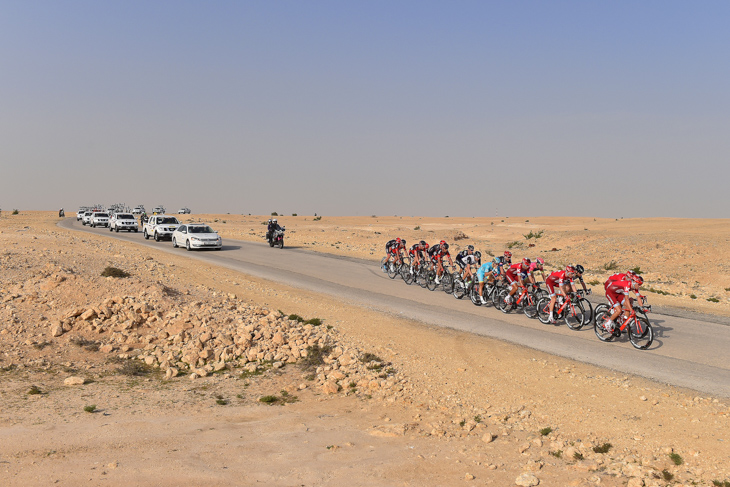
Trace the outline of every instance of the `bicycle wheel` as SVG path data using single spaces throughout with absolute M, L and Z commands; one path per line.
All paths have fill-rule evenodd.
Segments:
M 549 318 L 550 310 L 550 297 L 543 297 L 538 300 L 536 307 L 537 313 L 537 317 L 540 322 L 544 324 L 550 324 Z
M 594 312 L 592 304 L 589 300 L 585 298 L 581 298 L 579 301 L 585 312 L 586 317 L 584 323 L 584 325 L 591 322 L 593 320 Z
M 522 303 L 523 312 L 528 318 L 533 319 L 537 316 L 537 299 L 533 293 L 528 293 L 526 297 L 524 297 Z
M 466 288 L 464 283 L 461 279 L 457 278 L 454 282 L 453 287 L 453 293 L 452 291 L 453 296 L 457 299 L 461 299 L 465 296 L 466 292 Z
M 604 327 L 605 324 L 611 316 L 610 311 L 606 310 L 596 314 L 596 318 L 594 324 L 594 331 L 596 335 L 601 341 L 608 342 L 612 341 L 615 337 L 615 335 Z
M 491 290 L 490 299 L 493 305 L 493 306 L 498 307 L 499 305 L 499 295 L 502 290 L 506 288 L 503 287 L 498 285 L 495 285 Z
M 391 262 L 388 266 L 387 275 L 392 279 L 394 279 L 398 273 L 398 268 L 396 264 L 397 263 Z
M 471 288 L 469 292 L 469 296 L 472 303 L 477 306 L 481 306 L 482 302 L 478 290 L 479 287 L 477 283 L 474 283 Z M 486 288 L 485 291 L 486 293 Z
M 610 310 L 610 308 L 609 304 L 605 303 L 600 303 L 602 304 L 597 305 L 595 309 L 593 310 L 593 314 L 592 318 L 594 322 L 597 315 L 601 312 Z
M 426 277 L 426 286 L 430 291 L 434 291 L 435 290 L 437 286 L 436 279 L 437 276 L 435 270 L 431 270 L 427 272 Z
M 564 321 L 568 327 L 572 330 L 579 330 L 587 323 L 585 311 L 579 301 L 576 303 L 569 303 L 565 313 Z
M 628 333 L 631 344 L 636 348 L 640 350 L 647 350 L 653 341 L 653 330 L 649 321 L 641 317 L 636 317 L 628 325 L 629 330 Z
M 387 257 L 383 257 L 381 260 L 380 266 L 382 271 L 385 273 L 387 273 L 387 267 L 386 262 L 388 258 Z
M 403 279 L 406 284 L 410 285 L 413 283 L 416 276 L 416 271 L 410 267 L 404 267 L 405 270 L 402 271 L 402 275 Z
M 417 276 L 416 275 L 416 280 L 419 285 L 423 288 L 426 288 L 428 280 L 427 279 L 428 273 L 428 269 L 425 267 L 421 267 Z
M 445 293 L 450 294 L 453 292 L 454 284 L 454 278 L 452 274 L 445 270 L 442 276 L 441 281 L 442 288 Z
M 509 293 L 508 289 L 504 289 L 500 291 L 497 299 L 499 308 L 503 313 L 509 313 L 514 307 L 514 297 L 512 303 L 508 304 L 505 300 Z

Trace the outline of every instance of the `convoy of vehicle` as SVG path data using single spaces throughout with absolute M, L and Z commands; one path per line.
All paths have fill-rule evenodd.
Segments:
M 143 234 L 145 239 L 153 237 L 155 241 L 159 241 L 163 239 L 172 239 L 172 235 L 175 230 L 180 224 L 176 217 L 162 214 L 150 216 L 143 226 Z
M 126 230 L 129 232 L 133 231 L 138 233 L 139 227 L 138 223 L 133 214 L 129 213 L 115 213 L 111 215 L 109 227 L 110 231 L 114 231 L 118 232 L 121 230 Z
M 222 239 L 208 224 L 184 224 L 175 229 L 172 236 L 172 243 L 175 248 L 183 246 L 188 250 L 210 248 L 217 250 L 221 250 L 222 246 Z
M 90 226 L 95 228 L 99 226 L 108 227 L 109 225 L 109 214 L 105 212 L 92 212 L 90 219 Z

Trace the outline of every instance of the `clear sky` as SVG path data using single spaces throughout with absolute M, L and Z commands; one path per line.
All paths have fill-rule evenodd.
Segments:
M 64 1 L 0 0 L 0 209 L 73 209 L 84 204 L 121 202 L 173 209 L 188 205 L 194 212 L 279 214 L 471 216 L 520 215 L 728 217 L 730 130 L 730 2 L 726 1 L 357 1 Z

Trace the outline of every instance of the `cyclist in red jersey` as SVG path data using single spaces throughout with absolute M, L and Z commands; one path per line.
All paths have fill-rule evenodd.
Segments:
M 504 263 L 505 267 L 508 267 L 513 264 L 512 263 L 511 259 L 512 257 L 512 253 L 508 250 L 507 249 L 504 253 Z
M 405 251 L 406 239 L 397 238 L 392 240 L 391 240 L 386 243 L 386 263 L 393 261 L 400 263 L 402 262 L 402 252 Z
M 633 270 L 629 270 L 625 273 L 618 273 L 611 276 L 608 279 L 604 284 L 604 289 L 606 290 L 611 282 L 616 281 L 632 281 L 633 277 L 637 275 Z
M 426 251 L 427 252 L 429 247 L 427 243 L 423 240 L 410 247 L 408 253 L 411 258 L 411 270 L 413 270 L 414 265 L 420 265 L 429 262 L 425 256 Z
M 505 302 L 511 305 L 513 297 L 517 293 L 518 285 L 525 288 L 526 284 L 525 281 L 530 273 L 531 260 L 527 258 L 524 258 L 521 263 L 511 265 L 507 270 L 505 274 L 507 280 L 510 284 L 510 293 L 505 298 Z
M 436 284 L 440 284 L 440 278 L 443 274 L 444 271 L 442 263 L 443 257 L 447 258 L 451 267 L 454 267 L 451 257 L 448 251 L 449 245 L 443 240 L 433 246 L 427 251 L 432 263 L 437 267 L 437 275 L 435 280 Z
M 607 281 L 606 293 L 606 297 L 612 306 L 613 312 L 609 320 L 605 322 L 604 326 L 607 331 L 613 332 L 615 328 L 615 321 L 622 312 L 622 308 L 626 312 L 625 317 L 631 313 L 630 295 L 631 290 L 640 296 L 639 292 L 639 288 L 643 283 L 643 278 L 635 274 L 630 280 L 616 281 Z
M 557 299 L 557 293 L 567 298 L 567 293 L 571 291 L 575 292 L 576 288 L 573 281 L 577 274 L 575 267 L 571 266 L 567 266 L 565 270 L 552 272 L 545 281 L 548 290 L 550 294 L 550 304 L 549 321 L 554 324 L 556 322 L 553 316 L 554 307 Z

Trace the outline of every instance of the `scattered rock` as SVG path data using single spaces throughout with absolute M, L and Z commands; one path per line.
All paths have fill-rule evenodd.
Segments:
M 515 481 L 515 485 L 522 487 L 533 487 L 539 485 L 540 481 L 536 476 L 530 473 L 522 473 Z
M 76 376 L 72 376 L 70 377 L 69 377 L 64 380 L 64 384 L 68 386 L 72 386 L 81 385 L 85 384 L 85 379 L 81 377 Z

